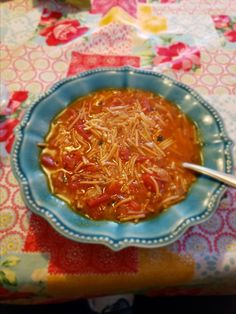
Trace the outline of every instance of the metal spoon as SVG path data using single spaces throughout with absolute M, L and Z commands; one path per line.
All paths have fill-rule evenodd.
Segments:
M 215 170 L 201 166 L 194 164 L 185 162 L 181 164 L 186 168 L 192 170 L 207 175 L 232 187 L 236 188 L 236 176 L 234 175 L 228 174 Z

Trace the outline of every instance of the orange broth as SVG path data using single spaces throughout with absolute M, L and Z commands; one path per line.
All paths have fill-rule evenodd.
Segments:
M 131 221 L 136 222 L 161 212 L 165 209 L 185 198 L 190 187 L 196 179 L 195 174 L 181 166 L 181 162 L 201 163 L 201 145 L 195 125 L 178 107 L 162 97 L 147 91 L 131 89 L 108 89 L 95 92 L 77 100 L 61 112 L 52 122 L 44 143 L 38 144 L 43 148 L 40 157 L 40 163 L 48 178 L 51 191 L 59 197 L 66 201 L 74 211 L 96 220 Z

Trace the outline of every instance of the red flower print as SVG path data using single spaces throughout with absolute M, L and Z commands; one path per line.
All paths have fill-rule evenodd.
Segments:
M 224 33 L 224 35 L 228 40 L 230 42 L 236 42 L 236 29 L 235 24 L 234 27 L 235 30 L 229 30 Z
M 28 98 L 28 91 L 17 91 L 13 93 L 10 100 L 9 100 L 8 104 L 1 113 L 2 114 L 6 115 L 14 113 L 21 104 L 23 102 Z
M 17 119 L 10 119 L 0 123 L 0 142 L 5 142 L 5 147 L 7 152 L 10 153 L 14 139 L 14 135 L 13 131 L 16 126 L 19 122 L 19 120 Z
M 188 44 L 187 46 L 186 44 L 181 42 L 176 42 L 178 43 L 172 44 L 169 48 L 169 49 L 173 57 L 176 56 L 180 55 L 180 54 L 188 48 Z
M 212 17 L 213 21 L 215 25 L 215 28 L 221 29 L 222 28 L 227 28 L 230 24 L 230 17 L 226 15 L 215 15 L 213 16 Z
M 82 35 L 87 32 L 89 28 L 87 27 L 80 27 L 80 24 L 78 20 L 63 20 L 58 22 L 51 26 L 45 28 L 41 30 L 40 35 L 46 37 L 46 43 L 50 46 L 55 46 L 66 43 Z
M 167 62 L 171 61 L 173 56 L 171 50 L 167 47 L 161 47 L 157 48 L 157 57 L 155 59 L 155 64 Z
M 46 8 L 45 7 L 42 13 L 41 20 L 40 19 L 39 25 L 50 25 L 54 23 L 59 19 L 62 17 L 62 13 L 60 12 L 54 11 L 50 11 Z
M 6 141 L 9 137 L 12 134 L 13 130 L 18 123 L 19 121 L 16 119 L 11 119 L 0 123 L 0 142 Z
M 178 42 L 168 47 L 157 47 L 157 56 L 153 59 L 154 65 L 158 65 L 162 63 L 169 62 L 171 62 L 171 65 L 172 69 L 177 70 L 181 70 L 187 71 L 191 70 L 194 66 L 200 66 L 200 52 L 197 48 L 188 46 L 187 44 L 180 42 Z

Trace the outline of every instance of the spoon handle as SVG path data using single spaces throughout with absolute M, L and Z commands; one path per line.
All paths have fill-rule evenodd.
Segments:
M 209 176 L 222 182 L 232 187 L 236 188 L 236 176 L 234 175 L 228 174 L 215 170 L 201 166 L 185 162 L 181 165 L 184 167 L 195 171 Z

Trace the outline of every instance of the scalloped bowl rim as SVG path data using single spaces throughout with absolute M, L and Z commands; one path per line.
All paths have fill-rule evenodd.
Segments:
M 50 88 L 48 91 L 39 97 L 28 107 L 22 120 L 15 130 L 15 140 L 11 155 L 11 161 L 13 172 L 20 185 L 21 194 L 26 205 L 33 212 L 47 220 L 51 226 L 62 235 L 75 241 L 88 243 L 103 244 L 116 251 L 131 246 L 144 247 L 148 248 L 165 246 L 177 240 L 187 229 L 208 219 L 213 214 L 219 203 L 222 196 L 226 189 L 225 184 L 218 183 L 203 212 L 182 220 L 172 231 L 171 233 L 160 236 L 151 236 L 143 238 L 138 236 L 121 235 L 106 235 L 100 232 L 99 234 L 87 234 L 79 230 L 72 230 L 66 222 L 61 220 L 49 209 L 39 206 L 32 197 L 28 178 L 22 169 L 20 157 L 21 151 L 21 144 L 24 139 L 24 132 L 27 127 L 35 108 L 42 102 L 67 83 L 89 77 L 97 73 L 104 75 L 111 73 L 125 73 L 125 75 L 140 74 L 148 77 L 151 76 L 157 79 L 171 83 L 174 87 L 178 87 L 199 102 L 214 118 L 218 128 L 220 137 L 223 145 L 224 165 L 226 173 L 232 173 L 233 169 L 233 162 L 231 148 L 233 143 L 228 136 L 226 132 L 221 118 L 216 110 L 203 98 L 195 91 L 188 86 L 160 73 L 152 71 L 133 68 L 125 65 L 125 67 L 115 68 L 106 67 L 87 71 L 75 76 L 63 79 Z M 124 225 L 130 226 L 130 223 L 121 223 Z M 113 223 L 116 228 L 119 223 Z M 158 219 L 157 216 L 154 220 Z

